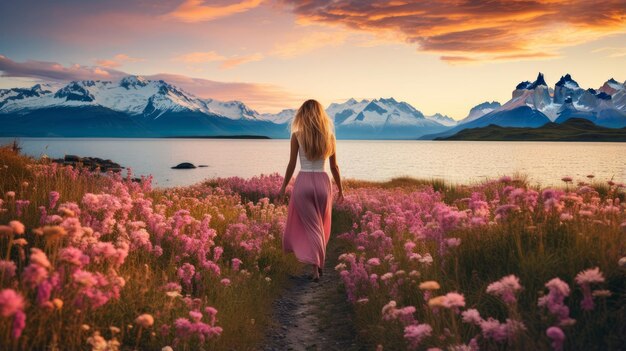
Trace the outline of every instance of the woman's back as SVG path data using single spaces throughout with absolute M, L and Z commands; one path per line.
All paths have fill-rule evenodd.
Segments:
M 296 132 L 295 134 L 299 144 L 298 153 L 300 160 L 300 172 L 325 172 L 326 159 L 324 158 L 316 160 L 311 160 L 306 156 L 306 152 L 304 148 L 304 144 L 302 143 L 298 133 Z

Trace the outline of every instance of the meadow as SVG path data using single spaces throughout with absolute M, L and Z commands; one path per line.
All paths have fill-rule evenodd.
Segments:
M 529 186 L 524 177 L 506 177 L 469 186 L 451 186 L 439 181 L 424 182 L 411 179 L 398 179 L 385 183 L 353 182 L 344 203 L 337 205 L 334 220 L 343 222 L 343 233 L 338 236 L 345 246 L 336 269 L 340 271 L 348 300 L 353 304 L 357 329 L 372 349 L 449 350 L 623 350 L 626 344 L 626 215 L 624 185 L 608 180 L 596 180 L 591 175 L 575 184 L 571 177 L 562 177 L 563 187 L 543 189 Z
M 152 189 L 150 177 L 135 179 L 131 172 L 103 174 L 28 158 L 6 147 L 0 149 L 0 342 L 6 350 L 48 349 L 53 350 L 185 350 L 258 349 L 271 322 L 271 307 L 290 275 L 302 273 L 294 258 L 281 253 L 281 237 L 287 213 L 285 202 L 277 198 L 282 176 L 266 175 L 250 178 L 216 178 L 188 187 Z M 332 244 L 341 250 L 337 267 L 363 348 L 381 350 L 580 350 L 620 350 L 626 343 L 626 215 L 624 185 L 591 177 L 584 179 L 563 178 L 563 187 L 549 189 L 530 186 L 522 177 L 505 177 L 472 185 L 453 185 L 434 180 L 396 179 L 386 183 L 346 181 L 346 199 L 334 206 Z

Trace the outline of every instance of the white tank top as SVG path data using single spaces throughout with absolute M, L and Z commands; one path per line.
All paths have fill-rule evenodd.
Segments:
M 300 170 L 302 172 L 325 172 L 325 164 L 326 159 L 313 160 L 309 160 L 306 155 L 305 151 L 299 137 L 296 132 L 296 136 L 298 140 L 299 146 Z

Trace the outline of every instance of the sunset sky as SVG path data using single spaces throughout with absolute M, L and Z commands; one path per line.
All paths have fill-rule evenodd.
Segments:
M 408 102 L 426 114 L 443 113 L 457 119 L 465 117 L 472 106 L 487 100 L 506 102 L 516 84 L 523 80 L 533 80 L 540 70 L 551 87 L 564 73 L 571 73 L 581 86 L 597 88 L 611 76 L 622 83 L 626 78 L 626 0 L 551 0 L 517 1 L 498 0 L 480 1 L 458 0 L 432 1 L 375 0 L 371 1 L 291 0 L 280 1 L 246 0 L 214 1 L 192 0 L 165 1 L 161 0 L 72 0 L 38 1 L 0 1 L 0 88 L 27 86 L 43 81 L 57 84 L 78 79 L 114 80 L 128 73 L 163 79 L 199 96 L 227 100 L 240 99 L 262 113 L 297 107 L 304 98 L 315 98 L 326 104 L 353 98 L 391 97 Z

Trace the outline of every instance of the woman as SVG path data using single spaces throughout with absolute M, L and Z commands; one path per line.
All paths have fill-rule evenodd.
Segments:
M 330 169 L 338 189 L 338 201 L 343 200 L 343 192 L 339 170 L 336 159 L 335 144 L 335 137 L 333 129 L 333 124 L 320 103 L 314 100 L 307 100 L 298 110 L 292 124 L 291 149 L 289 163 L 285 173 L 284 181 L 280 190 L 280 196 L 283 196 L 295 169 L 296 161 L 299 154 L 301 168 L 293 187 L 288 208 L 288 215 L 285 232 L 283 238 L 283 249 L 285 253 L 293 252 L 298 260 L 312 267 L 312 279 L 317 282 L 321 274 L 324 263 L 327 244 L 330 236 L 332 205 L 332 189 L 330 180 L 325 170 L 326 158 L 330 160 Z

